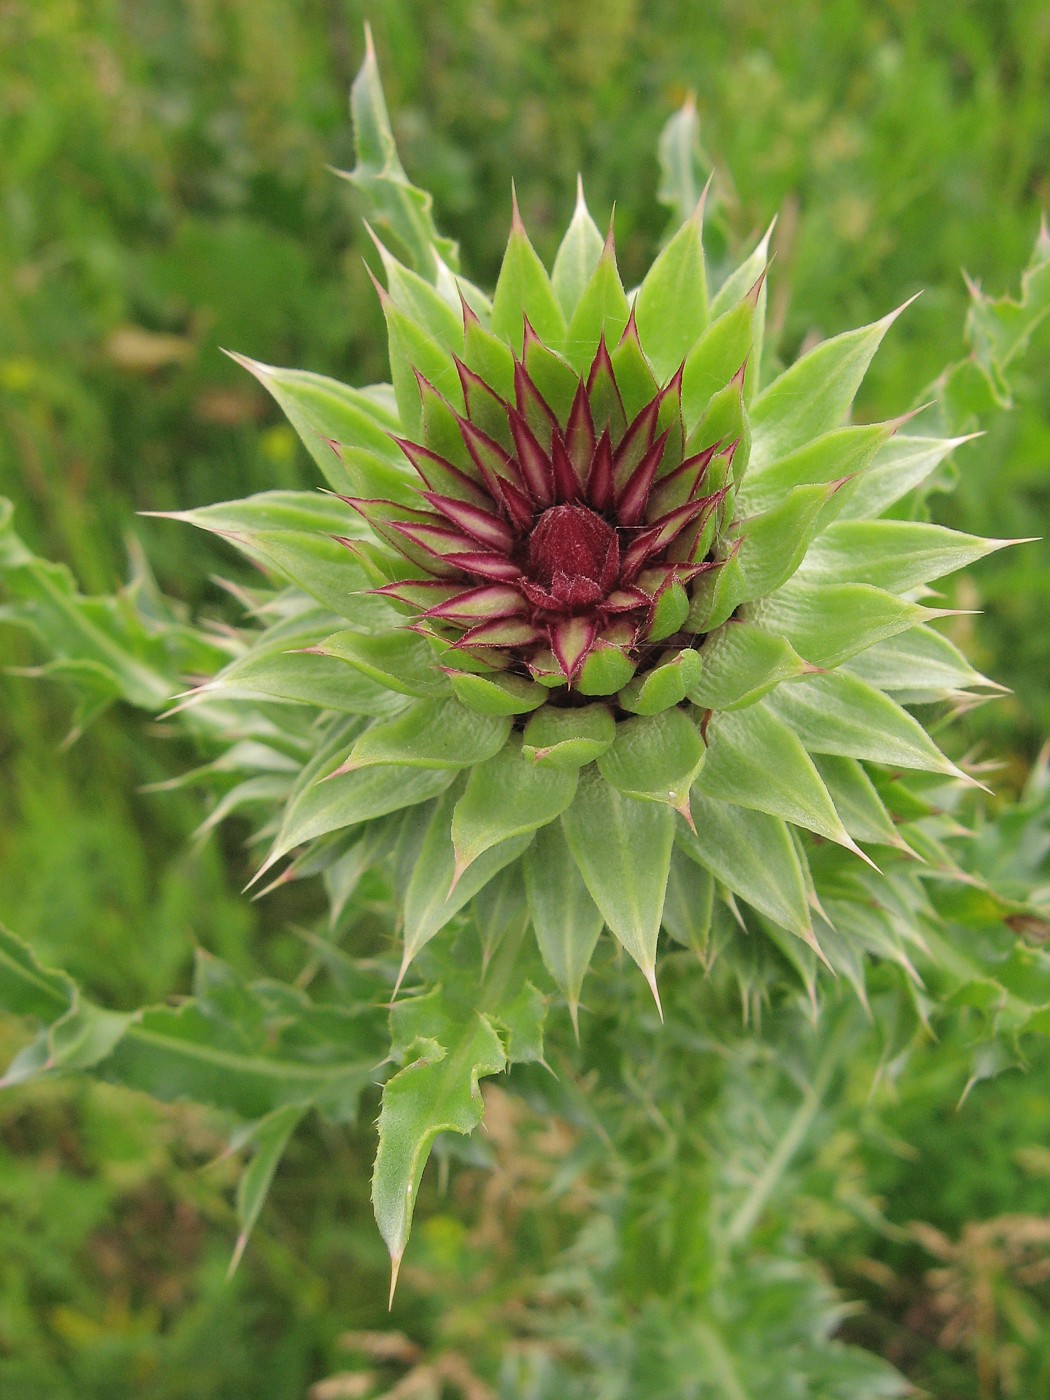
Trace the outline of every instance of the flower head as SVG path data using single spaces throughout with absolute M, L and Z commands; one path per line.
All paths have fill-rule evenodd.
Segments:
M 973 693 L 988 685 L 929 624 L 942 614 L 922 601 L 926 584 L 999 546 L 928 524 L 879 518 L 958 444 L 899 432 L 906 421 L 852 425 L 848 411 L 869 363 L 898 312 L 819 345 L 765 385 L 760 384 L 767 240 L 713 291 L 704 257 L 702 206 L 680 227 L 631 296 L 620 281 L 613 244 L 593 224 L 581 197 L 550 273 L 532 248 L 517 211 L 493 297 L 452 274 L 434 251 L 427 278 L 402 264 L 380 243 L 393 388 L 352 391 L 312 375 L 253 367 L 298 427 L 349 512 L 344 591 L 297 537 L 280 550 L 281 569 L 350 622 L 309 648 L 336 666 L 325 693 L 346 686 L 345 709 L 372 716 L 310 769 L 290 800 L 268 866 L 306 841 L 402 810 L 419 815 L 423 853 L 406 889 L 404 965 L 495 877 L 525 901 L 546 963 L 572 1007 L 603 924 L 641 967 L 654 989 L 659 932 L 706 947 L 719 912 L 767 931 L 773 944 L 829 958 L 859 903 L 878 901 L 874 859 L 865 848 L 904 846 L 881 793 L 880 765 L 965 780 L 904 705 Z M 876 881 L 838 908 L 834 891 Z M 801 833 L 820 839 L 818 861 Z

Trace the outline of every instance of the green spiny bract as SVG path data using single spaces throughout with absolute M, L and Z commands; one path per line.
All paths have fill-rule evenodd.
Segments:
M 914 769 L 947 783 L 965 779 L 904 705 L 964 699 L 991 686 L 930 623 L 944 611 L 924 604 L 928 584 L 1000 546 L 933 525 L 879 517 L 932 472 L 960 440 L 907 435 L 906 421 L 851 425 L 847 416 L 866 369 L 898 312 L 818 345 L 765 386 L 760 380 L 768 236 L 715 288 L 704 259 L 702 199 L 630 295 L 618 274 L 612 231 L 603 239 L 580 196 L 550 273 L 539 260 L 514 205 L 509 242 L 492 298 L 451 271 L 452 246 L 433 235 L 426 198 L 399 185 L 388 226 L 414 254 L 413 270 L 379 241 L 392 385 L 355 390 L 317 375 L 241 361 L 278 400 L 324 473 L 329 495 L 273 495 L 187 513 L 296 585 L 265 605 L 270 624 L 199 696 L 243 693 L 314 705 L 325 714 L 303 737 L 297 776 L 276 775 L 266 793 L 285 797 L 263 873 L 296 851 L 288 873 L 326 872 L 330 886 L 393 855 L 404 922 L 402 977 L 417 953 L 479 893 L 526 908 L 546 965 L 576 1017 L 582 981 L 604 926 L 655 985 L 660 928 L 709 959 L 726 940 L 727 919 L 762 930 L 811 983 L 814 957 L 850 974 L 861 952 L 887 948 L 855 912 L 882 904 L 876 862 L 912 854 L 896 824 L 901 796 L 881 769 Z M 379 96 L 360 121 L 379 121 L 380 179 L 402 177 Z

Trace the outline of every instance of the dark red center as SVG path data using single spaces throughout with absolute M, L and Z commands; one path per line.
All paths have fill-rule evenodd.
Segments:
M 618 575 L 620 559 L 619 542 L 615 529 L 593 511 L 581 505 L 563 504 L 548 509 L 541 515 L 528 540 L 527 559 L 528 571 L 535 580 L 549 587 L 560 580 L 588 580 L 604 592 L 612 587 Z

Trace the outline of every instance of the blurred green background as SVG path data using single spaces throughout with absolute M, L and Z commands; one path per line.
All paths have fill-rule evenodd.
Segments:
M 1050 12 L 1043 0 L 791 0 L 608 0 L 601 8 L 560 0 L 389 0 L 372 5 L 335 0 L 7 0 L 0 4 L 0 494 L 15 499 L 17 527 L 35 549 L 72 564 L 86 592 L 112 589 L 139 541 L 165 588 L 196 607 L 216 608 L 222 558 L 180 528 L 134 516 L 315 479 L 270 402 L 218 347 L 359 382 L 385 377 L 384 339 L 350 187 L 327 169 L 354 163 L 345 99 L 371 19 L 404 164 L 434 194 L 439 224 L 462 242 L 467 273 L 491 281 L 506 237 L 512 177 L 534 242 L 549 259 L 571 210 L 578 170 L 599 223 L 613 208 L 625 281 L 640 273 L 667 223 L 656 197 L 658 132 L 689 91 L 696 92 L 705 156 L 716 169 L 717 238 L 741 246 L 778 214 L 771 298 L 773 352 L 790 359 L 807 338 L 861 324 L 925 288 L 872 368 L 859 415 L 887 418 L 910 406 L 963 347 L 967 272 L 995 294 L 1015 288 L 1050 197 Z M 95 1088 L 60 1086 L 0 1096 L 0 1392 L 6 1400 L 295 1397 L 345 1363 L 341 1332 L 380 1325 L 381 1255 L 364 1202 L 368 1142 L 297 1142 L 238 1279 L 223 1282 L 232 1234 L 232 1163 L 201 1169 L 223 1149 L 220 1125 Z M 117 713 L 59 752 L 70 714 L 61 693 L 12 675 L 0 682 L 0 917 L 109 1004 L 126 1008 L 184 987 L 196 944 L 247 967 L 281 971 L 304 893 L 249 906 L 236 894 L 248 861 L 234 836 L 185 846 L 202 813 L 191 795 L 142 791 L 180 771 L 188 755 Z M 869 1311 L 856 1333 L 942 1400 L 1039 1393 L 1045 1373 L 973 1360 L 982 1353 L 1050 1354 L 1048 1286 L 1014 1286 L 1010 1248 L 993 1232 L 964 1253 L 973 1231 L 1012 1212 L 1045 1210 L 1047 1107 L 1034 1077 L 1001 1080 L 938 1137 L 929 1124 L 940 1072 L 934 1054 L 904 1102 L 888 1105 L 881 1131 L 900 1151 L 851 1150 L 898 1221 L 925 1220 L 1004 1292 L 992 1338 L 939 1325 L 934 1238 L 889 1248 L 853 1220 L 819 1236 L 830 1270 L 854 1297 L 866 1279 Z M 1044 543 L 995 555 L 963 582 L 956 599 L 985 613 L 961 624 L 974 660 L 1015 694 L 967 718 L 961 743 L 1007 758 L 999 787 L 1017 791 L 1050 726 L 1050 555 Z M 1019 373 L 1015 408 L 960 454 L 957 489 L 929 502 L 936 519 L 989 536 L 1038 536 L 1050 515 L 1050 328 L 1044 323 Z M 469 1210 L 450 1205 L 421 1231 L 432 1296 L 469 1274 Z M 960 1165 L 950 1193 L 930 1195 L 928 1142 Z M 33 657 L 0 614 L 0 654 L 15 669 Z M 990 1171 L 967 1164 L 992 1139 L 998 1148 Z

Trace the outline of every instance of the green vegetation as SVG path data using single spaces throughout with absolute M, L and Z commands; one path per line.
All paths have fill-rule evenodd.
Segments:
M 818 338 L 870 321 L 925 288 L 864 383 L 857 420 L 888 418 L 968 352 L 946 389 L 947 430 L 987 433 L 961 449 L 914 509 L 961 530 L 999 538 L 1041 535 L 1050 512 L 1046 272 L 1030 279 L 1024 312 L 972 300 L 961 267 L 993 297 L 1016 296 L 1050 193 L 1050 24 L 1039 2 L 860 6 L 855 0 L 680 5 L 612 0 L 597 30 L 585 6 L 512 0 L 387 0 L 383 6 L 278 0 L 42 0 L 0 8 L 0 490 L 15 503 L 17 532 L 35 554 L 69 563 L 84 594 L 104 594 L 130 578 L 122 616 L 180 637 L 164 594 L 192 614 L 235 619 L 216 574 L 251 589 L 255 576 L 205 536 L 133 512 L 174 510 L 276 488 L 314 489 L 317 473 L 268 396 L 219 347 L 363 384 L 387 377 L 383 320 L 364 268 L 379 261 L 359 228 L 360 196 L 324 169 L 354 164 L 345 97 L 361 56 L 361 19 L 371 18 L 403 161 L 468 254 L 466 275 L 491 286 L 505 245 L 512 177 L 531 238 L 549 265 L 583 173 L 599 225 L 616 202 L 617 254 L 630 287 L 669 225 L 654 150 L 667 121 L 694 90 L 703 138 L 687 179 L 714 169 L 708 252 L 723 269 L 777 216 L 766 354 L 775 367 Z M 933 1042 L 913 1046 L 888 979 L 869 988 L 874 1026 L 841 999 L 838 1057 L 806 1029 L 805 998 L 765 1009 L 761 1042 L 739 1023 L 738 1003 L 761 1007 L 762 962 L 690 1000 L 685 951 L 670 953 L 662 1031 L 642 985 L 618 1006 L 623 984 L 607 956 L 584 991 L 594 1104 L 560 1061 L 557 1117 L 542 1067 L 519 1065 L 521 1093 L 487 1093 L 487 1136 L 438 1140 L 392 1317 L 385 1314 L 386 1257 L 367 1203 L 372 1069 L 386 1048 L 360 1029 L 364 1127 L 308 1122 L 289 1148 L 232 1283 L 225 1269 L 253 1203 L 237 1180 L 252 1143 L 226 1158 L 230 1119 L 91 1082 L 45 1079 L 0 1093 L 0 1393 L 21 1400 L 105 1397 L 380 1396 L 591 1396 L 585 1365 L 615 1395 L 778 1395 L 777 1337 L 789 1338 L 814 1398 L 897 1393 L 875 1361 L 822 1343 L 827 1331 L 887 1359 L 937 1400 L 1039 1396 L 1050 1386 L 1050 1248 L 1045 1051 L 1013 1037 L 1050 997 L 1035 962 L 1009 961 L 1013 934 L 1044 941 L 1050 873 L 1050 787 L 1039 749 L 1050 728 L 1050 555 L 1044 543 L 1003 551 L 946 587 L 947 606 L 984 610 L 947 624 L 974 664 L 1014 693 L 970 712 L 944 738 L 953 757 L 1003 758 L 975 840 L 948 840 L 973 887 L 930 886 L 953 947 L 1009 966 L 1011 1002 L 964 978 Z M 260 863 L 243 818 L 192 839 L 209 808 L 179 777 L 200 760 L 193 741 L 135 717 L 73 667 L 54 675 L 81 682 L 75 714 L 67 690 L 16 673 L 49 657 L 6 620 L 0 601 L 0 653 L 15 671 L 0 681 L 0 919 L 98 1006 L 121 1012 L 198 991 L 225 1033 L 248 1004 L 266 1034 L 281 1034 L 275 982 L 346 991 L 338 948 L 317 941 L 327 910 L 319 881 L 297 881 L 252 904 L 238 893 Z M 381 957 L 382 880 L 369 874 L 354 896 L 355 948 Z M 736 1370 L 714 1390 L 677 1389 L 690 1344 L 710 1357 L 728 1337 Z M 617 1157 L 597 1152 L 592 1116 L 616 1092 L 629 1104 Z M 668 1121 L 684 1059 L 704 1092 L 699 1122 Z M 0 1020 L 0 1063 L 31 1041 L 28 1020 Z M 198 652 L 169 640 L 172 675 L 194 675 Z M 380 968 L 362 986 L 377 1007 L 386 990 Z

